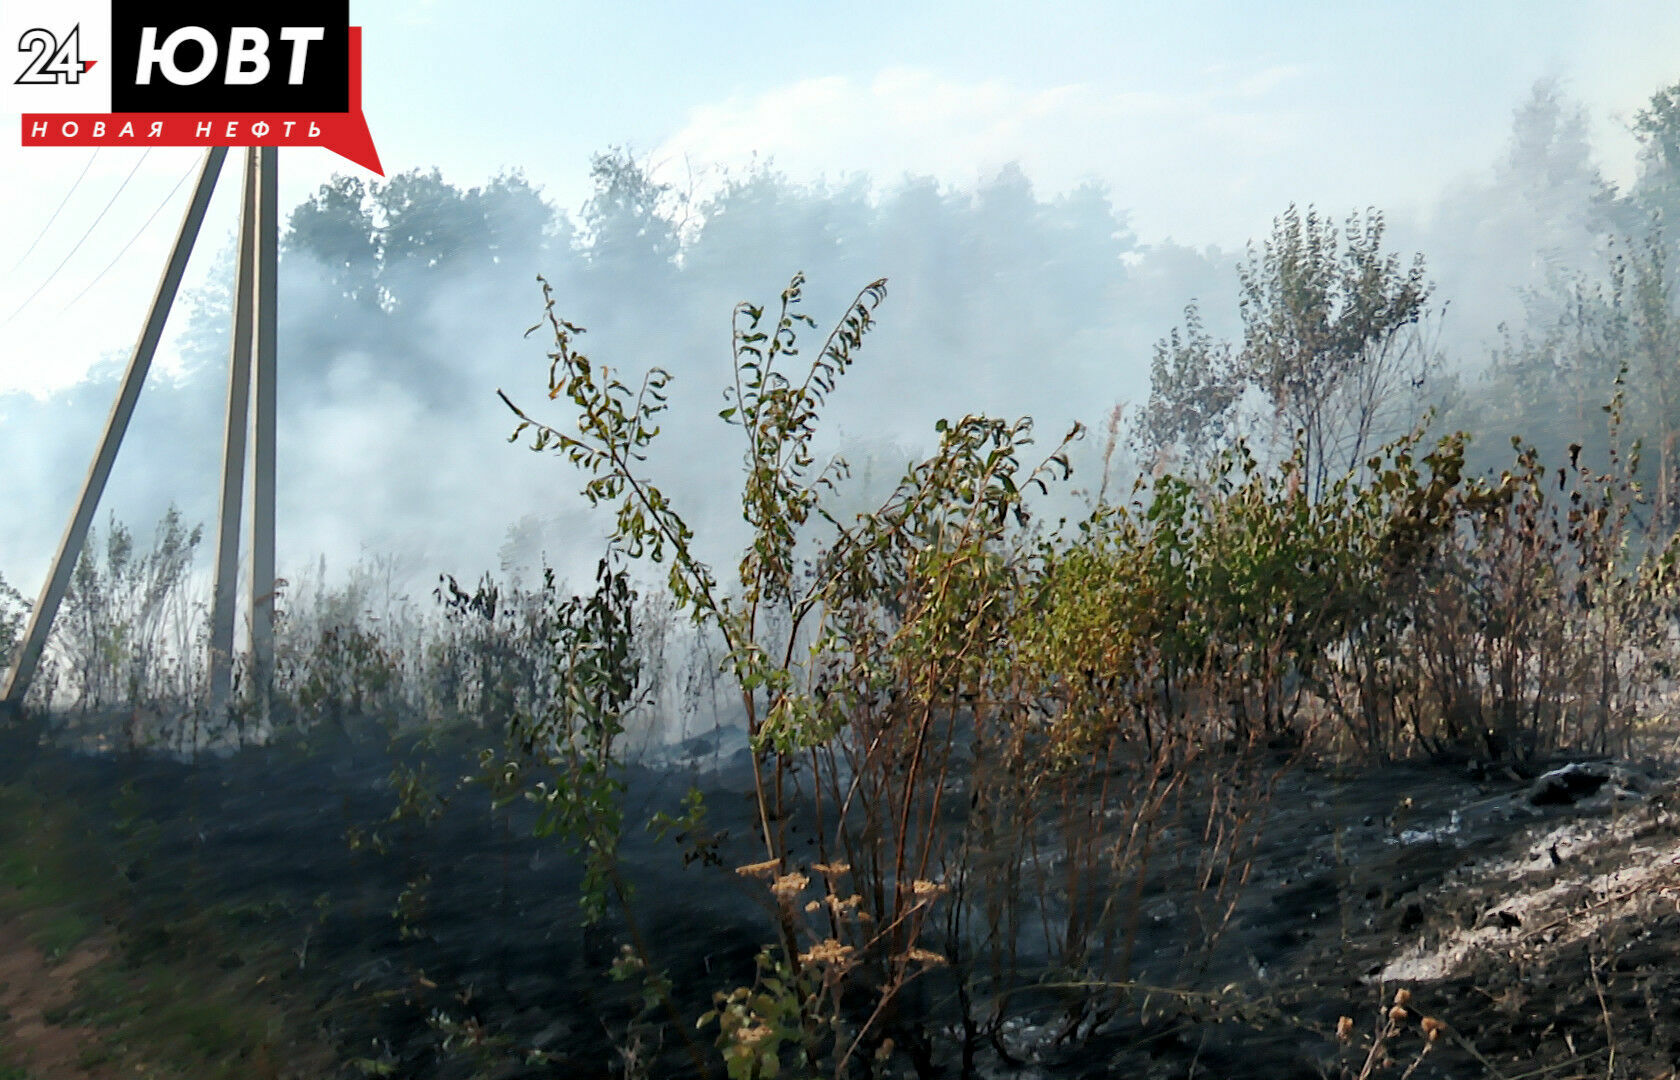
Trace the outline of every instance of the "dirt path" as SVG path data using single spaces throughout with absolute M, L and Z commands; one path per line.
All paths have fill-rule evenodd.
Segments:
M 99 938 L 80 944 L 55 962 L 28 940 L 23 926 L 16 920 L 0 922 L 0 1065 L 24 1068 L 28 1080 L 83 1080 L 114 1075 L 104 1068 L 83 1068 L 82 1063 L 87 1037 L 85 1030 L 53 1023 L 48 1017 L 73 999 L 77 977 L 109 957 L 109 949 Z

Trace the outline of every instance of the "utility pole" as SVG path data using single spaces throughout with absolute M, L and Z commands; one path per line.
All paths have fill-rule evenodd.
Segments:
M 248 583 L 251 651 L 250 686 L 259 715 L 266 715 L 273 668 L 275 409 L 275 314 L 277 251 L 277 150 L 252 148 L 246 154 L 223 457 L 223 474 L 209 649 L 210 716 L 221 719 L 231 704 L 239 546 L 249 433 L 252 501 L 251 569 Z
M 219 520 L 209 663 L 212 716 L 221 717 L 230 705 L 239 531 L 249 432 L 253 496 L 250 592 L 253 700 L 266 715 L 273 671 L 275 431 L 275 312 L 277 265 L 277 149 L 252 147 L 246 153 Z M 0 695 L 0 707 L 21 709 L 86 538 L 202 224 L 227 148 L 209 148 L 172 250 L 80 494 Z
M 255 289 L 253 410 L 254 436 L 252 463 L 253 488 L 251 562 L 248 611 L 251 622 L 251 675 L 253 696 L 262 719 L 267 719 L 274 671 L 274 639 L 275 595 L 278 585 L 275 568 L 277 269 L 278 236 L 277 147 L 266 147 L 250 151 L 257 156 L 256 231 L 258 248 Z
M 225 716 L 231 699 L 236 623 L 235 598 L 238 578 L 240 517 L 243 502 L 252 344 L 252 321 L 257 252 L 252 240 L 256 225 L 256 157 L 247 151 L 244 168 L 242 206 L 235 282 L 229 377 L 225 413 L 222 477 L 213 583 L 208 663 L 210 717 L 215 721 Z

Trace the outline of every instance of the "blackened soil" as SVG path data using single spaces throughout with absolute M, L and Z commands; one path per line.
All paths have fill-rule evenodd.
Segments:
M 1246 875 L 1216 950 L 1191 949 L 1193 902 L 1169 876 L 1142 898 L 1134 975 L 1139 984 L 1102 1026 L 1064 1035 L 1053 1006 L 1024 1013 L 973 1056 L 980 1075 L 1038 1077 L 1393 1077 L 1672 1076 L 1680 1045 L 1680 833 L 1659 768 L 1640 768 L 1640 792 L 1606 789 L 1587 802 L 1533 806 L 1528 783 L 1507 777 L 1472 781 L 1460 769 L 1414 766 L 1342 771 L 1278 757 L 1264 768 L 1263 830 L 1238 871 Z M 391 750 L 383 738 L 336 733 L 190 764 L 137 754 L 96 756 L 18 745 L 0 758 L 0 779 L 56 792 L 104 824 L 120 879 L 113 919 L 131 951 L 192 949 L 192 928 L 212 913 L 296 957 L 287 982 L 305 1024 L 338 1055 L 344 1076 L 621 1076 L 627 1055 L 652 1063 L 654 1077 L 690 1071 L 689 1049 L 672 1030 L 633 1023 L 642 1009 L 638 982 L 606 977 L 629 928 L 619 919 L 581 928 L 579 863 L 558 840 L 532 838 L 529 807 L 491 812 L 486 789 L 456 782 L 474 767 L 469 747 Z M 752 958 L 771 935 L 762 896 L 731 868 L 755 860 L 748 793 L 737 763 L 705 774 L 632 769 L 622 854 L 648 950 L 664 962 L 688 1018 L 709 1006 L 712 993 L 750 979 Z M 684 866 L 680 848 L 639 828 L 654 809 L 674 809 L 692 781 L 706 789 L 721 859 Z M 956 1038 L 935 1029 L 921 1067 L 956 1077 L 962 1056 Z M 397 762 L 424 779 L 407 815 L 395 815 Z M 1204 837 L 1187 829 L 1163 840 L 1189 863 Z M 1402 986 L 1412 997 L 1391 1025 L 1384 1017 Z M 880 1074 L 911 1075 L 907 1054 Z M 1425 1016 L 1444 1025 L 1433 1042 L 1423 1036 Z M 1354 1021 L 1350 1037 L 1336 1037 L 1342 1016 Z

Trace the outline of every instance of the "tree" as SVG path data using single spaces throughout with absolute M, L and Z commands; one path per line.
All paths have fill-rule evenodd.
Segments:
M 1641 144 L 1641 172 L 1632 194 L 1632 202 L 1646 221 L 1655 220 L 1662 226 L 1668 241 L 1670 256 L 1680 254 L 1675 248 L 1680 245 L 1680 81 L 1653 94 L 1647 107 L 1636 113 L 1633 131 Z
M 1633 419 L 1654 443 L 1657 451 L 1657 483 L 1654 497 L 1656 522 L 1668 528 L 1680 522 L 1680 479 L 1677 475 L 1677 460 L 1680 456 L 1680 283 L 1671 272 L 1669 261 L 1672 255 L 1659 217 L 1641 242 L 1627 242 L 1625 252 L 1612 260 L 1609 320 L 1623 358 L 1622 367 L 1643 390 L 1633 402 Z
M 1655 92 L 1646 107 L 1635 114 L 1634 132 L 1643 144 L 1645 175 L 1642 179 L 1650 182 L 1672 184 L 1680 180 L 1680 82 Z
M 541 269 L 552 250 L 569 248 L 571 231 L 570 221 L 542 196 L 540 189 L 530 183 L 519 170 L 496 175 L 483 189 L 474 189 L 469 195 L 480 207 L 485 233 L 481 248 L 489 261 L 511 280 L 517 277 L 524 284 Z
M 353 302 L 377 303 L 376 279 L 378 275 L 381 252 L 380 236 L 369 205 L 369 193 L 360 178 L 336 175 L 291 213 L 286 243 L 288 250 L 309 254 L 326 267 L 342 297 Z
M 681 229 L 685 221 L 688 199 L 671 185 L 654 179 L 650 167 L 626 148 L 615 147 L 591 157 L 591 177 L 594 193 L 582 209 L 585 247 L 593 267 L 625 274 L 614 283 L 617 287 L 649 272 L 664 273 L 672 267 L 681 247 Z
M 1589 459 L 1603 459 L 1611 450 L 1611 426 L 1605 408 L 1618 394 L 1618 379 L 1632 388 L 1618 412 L 1624 442 L 1638 440 L 1650 453 L 1641 458 L 1641 479 L 1649 481 L 1654 524 L 1667 528 L 1680 524 L 1680 283 L 1671 266 L 1675 254 L 1658 219 L 1639 237 L 1613 240 L 1601 272 L 1576 274 L 1529 298 L 1529 315 L 1521 332 L 1506 331 L 1504 344 L 1493 353 L 1488 380 L 1465 425 L 1496 437 L 1485 441 L 1496 446 L 1508 436 L 1519 436 L 1536 447 L 1543 460 L 1556 465 L 1583 448 Z
M 1195 301 L 1184 310 L 1184 325 L 1156 343 L 1152 362 L 1150 397 L 1134 428 L 1133 443 L 1146 460 L 1181 453 L 1192 463 L 1211 457 L 1235 427 L 1237 408 L 1244 390 L 1244 377 L 1230 342 L 1215 342 L 1207 332 Z
M 1514 113 L 1511 139 L 1504 160 L 1498 164 L 1497 173 L 1504 198 L 1509 201 L 1507 227 L 1515 227 L 1531 249 L 1534 260 L 1552 271 L 1578 267 L 1597 239 L 1617 226 L 1613 185 L 1604 178 L 1594 159 L 1588 113 L 1581 104 L 1568 100 L 1555 76 L 1536 81 L 1528 100 Z
M 1502 327 L 1502 342 L 1493 349 L 1486 379 L 1476 393 L 1464 399 L 1447 423 L 1478 432 L 1482 453 L 1471 459 L 1477 468 L 1500 468 L 1505 446 L 1513 435 L 1536 447 L 1544 461 L 1561 462 L 1572 444 L 1582 445 L 1591 457 L 1601 459 L 1608 446 L 1608 433 L 1601 408 L 1613 393 L 1612 385 L 1622 359 L 1614 342 L 1607 340 L 1604 314 L 1609 307 L 1601 284 L 1582 275 L 1575 275 L 1527 298 L 1528 315 L 1520 328 Z
M 1437 362 L 1419 328 L 1432 292 L 1421 254 L 1403 268 L 1398 256 L 1383 252 L 1384 217 L 1379 211 L 1350 214 L 1342 234 L 1310 206 L 1304 215 L 1291 204 L 1258 252 L 1251 244 L 1247 264 L 1240 268 L 1240 310 L 1245 334 L 1238 362 L 1246 379 L 1266 396 L 1285 439 L 1298 439 L 1310 493 L 1321 492 L 1333 468 L 1356 468 L 1381 436 L 1412 422 L 1417 393 Z
M 336 176 L 292 212 L 286 242 L 287 252 L 306 255 L 323 266 L 342 299 L 392 312 L 405 305 L 426 303 L 443 278 L 466 273 L 534 273 L 558 218 L 555 211 L 519 172 L 499 174 L 483 187 L 462 189 L 444 180 L 436 168 L 426 173 L 416 169 L 370 186 L 355 178 Z

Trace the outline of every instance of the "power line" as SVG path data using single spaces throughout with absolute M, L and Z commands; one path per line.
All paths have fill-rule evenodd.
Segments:
M 52 281 L 79 249 L 122 193 L 150 152 L 149 146 L 140 157 L 109 200 L 69 252 L 47 278 L 0 326 L 7 325 L 21 313 Z
M 26 251 L 10 269 L 7 274 L 15 272 L 34 250 L 51 226 L 90 169 L 99 152 L 97 146 L 94 151 L 56 209 L 48 219 Z
M 183 172 L 174 185 L 139 228 L 111 261 L 70 301 L 61 310 L 61 314 L 69 310 L 111 270 L 170 201 L 197 166 L 196 160 Z

